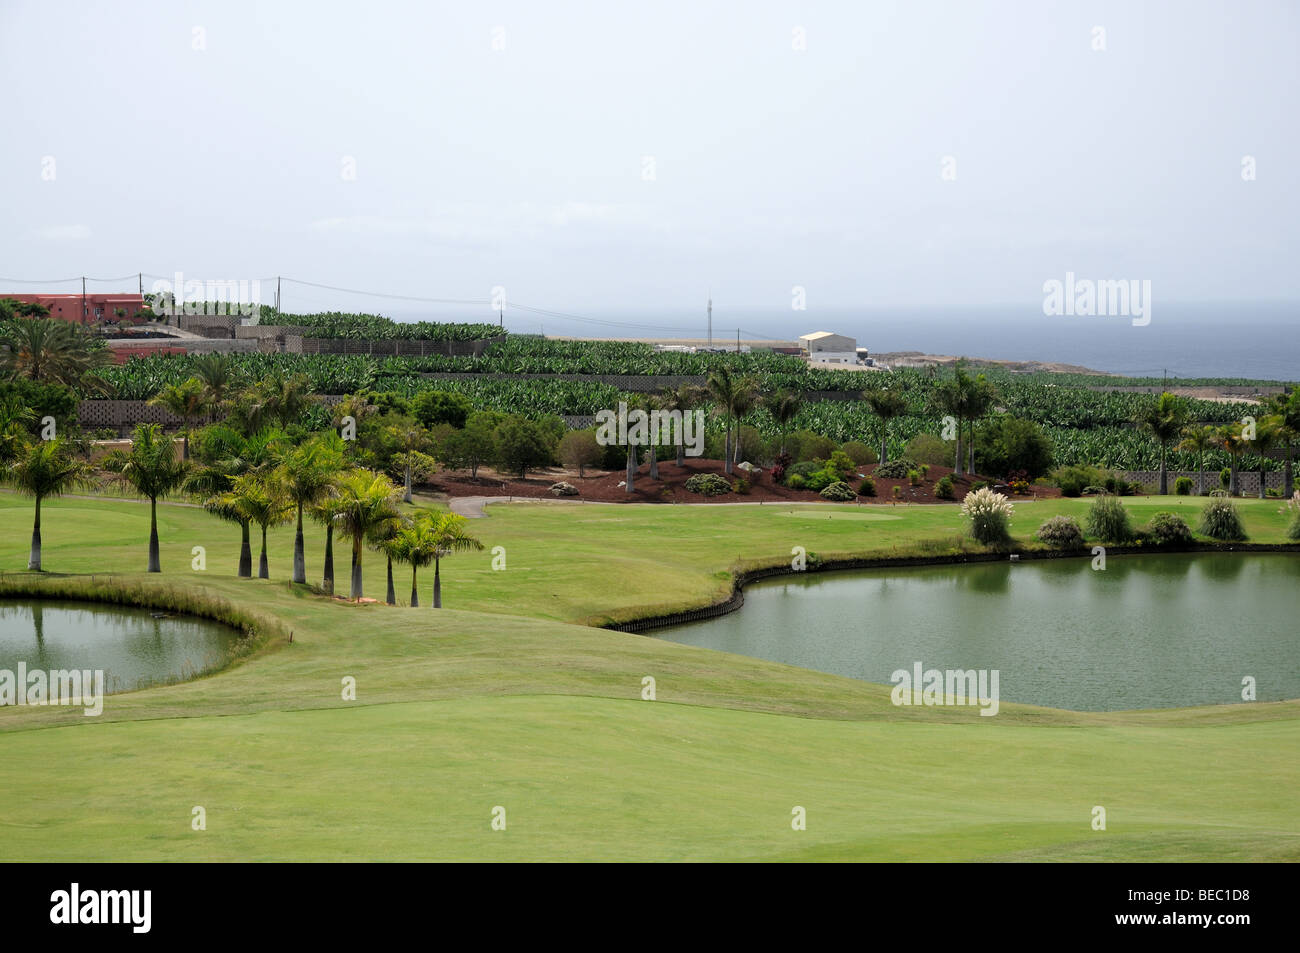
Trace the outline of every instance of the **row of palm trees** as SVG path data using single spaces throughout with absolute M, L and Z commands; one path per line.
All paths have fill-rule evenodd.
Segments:
M 296 520 L 292 581 L 306 583 L 304 518 L 310 518 L 326 528 L 322 589 L 334 594 L 334 533 L 351 541 L 350 599 L 363 598 L 363 551 L 370 547 L 386 554 L 388 573 L 387 602 L 395 605 L 393 563 L 412 566 L 412 606 L 418 605 L 417 570 L 434 565 L 433 607 L 441 608 L 440 560 L 454 552 L 483 549 L 482 543 L 467 532 L 463 516 L 429 511 L 405 512 L 400 508 L 401 490 L 384 474 L 348 465 L 342 439 L 332 430 L 284 450 L 269 429 L 247 436 L 231 431 L 222 435 L 221 455 L 214 462 L 197 467 L 177 455 L 175 443 L 158 425 L 143 424 L 136 427 L 130 451 L 114 476 L 150 501 L 148 572 L 161 572 L 157 516 L 157 501 L 180 489 L 205 495 L 205 510 L 240 527 L 242 535 L 237 576 L 252 578 L 251 526 L 261 530 L 258 578 L 269 578 L 267 530 Z M 61 439 L 26 442 L 0 474 L 5 483 L 36 501 L 28 570 L 42 570 L 41 505 L 45 499 L 96 486 L 93 469 Z
M 1175 449 L 1197 456 L 1197 493 L 1204 493 L 1204 473 L 1202 464 L 1205 452 L 1221 449 L 1230 455 L 1229 494 L 1236 496 L 1239 491 L 1238 475 L 1241 457 L 1247 453 L 1259 455 L 1259 498 L 1266 498 L 1265 463 L 1269 454 L 1284 450 L 1283 496 L 1293 488 L 1294 472 L 1293 462 L 1295 445 L 1300 439 L 1300 389 L 1293 389 L 1291 393 L 1275 396 L 1263 406 L 1263 412 L 1251 422 L 1237 421 L 1219 426 L 1190 423 L 1186 402 L 1166 391 L 1138 414 L 1135 422 L 1160 444 L 1159 490 L 1162 495 L 1168 492 L 1166 457 L 1168 449 L 1174 440 L 1181 438 Z

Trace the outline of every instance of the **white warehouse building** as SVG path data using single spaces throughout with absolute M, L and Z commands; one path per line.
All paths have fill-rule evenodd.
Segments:
M 856 339 L 824 331 L 816 331 L 799 337 L 804 356 L 810 361 L 832 363 L 856 364 L 858 359 Z

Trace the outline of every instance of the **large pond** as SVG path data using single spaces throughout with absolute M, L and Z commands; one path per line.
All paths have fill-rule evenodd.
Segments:
M 747 586 L 742 609 L 710 620 L 657 630 L 653 634 L 672 641 L 756 657 L 884 684 L 899 670 L 999 670 L 1000 700 L 1076 710 L 1124 710 L 1243 702 L 1243 679 L 1253 679 L 1258 701 L 1300 698 L 1300 558 L 1286 554 L 1172 554 L 1111 557 L 1099 572 L 1088 559 L 1005 562 L 780 577 Z
M 3 600 L 0 604 L 0 670 L 17 673 L 20 664 L 30 671 L 84 670 L 103 671 L 106 692 L 119 692 L 191 678 L 226 664 L 241 636 L 235 629 L 213 621 L 189 616 L 171 616 L 145 609 L 61 601 Z

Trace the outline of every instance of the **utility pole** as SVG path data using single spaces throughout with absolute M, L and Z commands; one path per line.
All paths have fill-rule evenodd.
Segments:
M 138 273 L 138 291 L 142 298 L 143 295 L 143 290 L 142 273 Z
M 740 352 L 740 329 L 737 329 L 736 334 L 736 353 L 739 354 Z
M 281 278 L 277 276 L 276 298 L 275 309 L 278 316 L 281 312 Z
M 86 279 L 83 275 L 82 280 L 82 304 L 83 308 L 82 323 L 84 326 L 87 322 L 86 286 Z
M 708 318 L 708 348 L 712 350 L 712 310 L 711 291 L 710 289 L 708 300 L 707 312 Z

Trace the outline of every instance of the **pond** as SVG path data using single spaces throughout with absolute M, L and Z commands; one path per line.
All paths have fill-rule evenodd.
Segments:
M 1290 554 L 1213 554 L 1110 556 L 1104 570 L 1093 570 L 1091 558 L 988 563 L 787 576 L 751 584 L 741 610 L 713 619 L 654 631 L 661 638 L 884 684 L 899 670 L 998 670 L 1001 700 L 1083 711 L 1127 710 L 1243 702 L 1243 679 L 1253 678 L 1257 701 L 1300 698 L 1300 558 Z
M 7 599 L 0 602 L 0 671 L 17 672 L 21 663 L 28 672 L 68 670 L 104 671 L 104 691 L 119 692 L 187 679 L 226 665 L 242 634 L 224 624 L 201 618 L 158 613 L 148 609 L 79 602 Z

